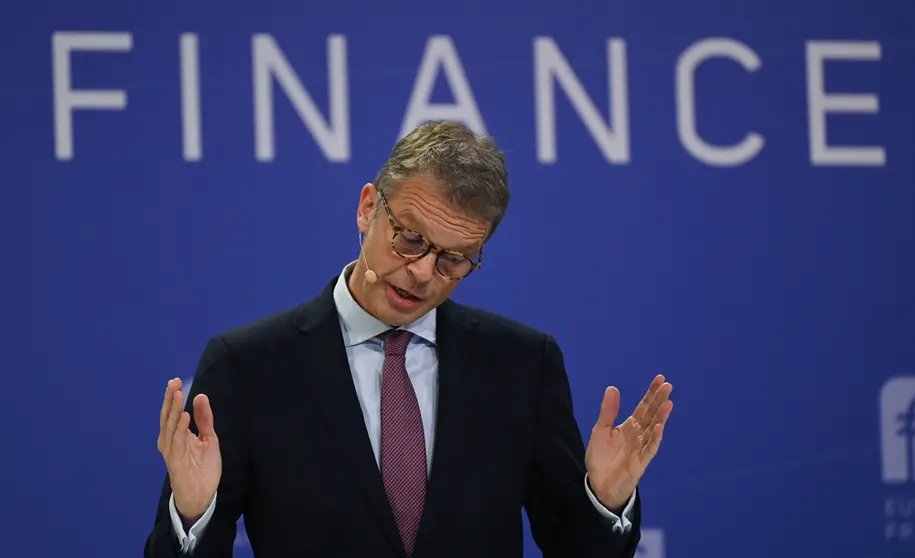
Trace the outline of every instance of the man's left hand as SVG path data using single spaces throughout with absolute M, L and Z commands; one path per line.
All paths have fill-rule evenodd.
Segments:
M 664 426 L 673 408 L 673 403 L 669 398 L 673 386 L 659 374 L 653 381 L 645 395 L 631 416 L 614 428 L 620 406 L 620 394 L 617 388 L 612 386 L 605 391 L 598 420 L 592 431 L 585 459 L 591 489 L 600 502 L 611 511 L 621 511 L 631 497 L 647 466 L 657 453 L 662 439 Z

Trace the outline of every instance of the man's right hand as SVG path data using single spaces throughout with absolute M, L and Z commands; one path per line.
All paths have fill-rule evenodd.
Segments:
M 181 379 L 175 378 L 168 382 L 160 417 L 160 431 L 158 439 L 158 449 L 164 458 L 172 489 L 176 509 L 183 520 L 191 525 L 203 515 L 216 493 L 222 473 L 222 463 L 218 439 L 214 427 L 213 413 L 207 395 L 198 394 L 193 403 L 195 421 L 199 436 L 189 431 L 190 415 L 184 409 L 184 399 Z

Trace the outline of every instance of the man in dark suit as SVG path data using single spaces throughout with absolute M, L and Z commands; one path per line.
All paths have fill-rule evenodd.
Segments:
M 639 541 L 641 508 L 637 485 L 659 446 L 672 406 L 670 384 L 656 376 L 633 415 L 616 426 L 620 392 L 608 387 L 586 451 L 573 415 L 568 379 L 559 347 L 553 337 L 497 315 L 448 300 L 457 284 L 480 266 L 483 246 L 503 218 L 509 198 L 503 155 L 493 143 L 456 123 L 434 122 L 421 126 L 399 141 L 375 182 L 363 187 L 357 211 L 361 253 L 310 302 L 210 339 L 198 366 L 186 409 L 179 379 L 169 381 L 160 416 L 159 448 L 168 469 L 154 525 L 145 547 L 146 558 L 231 556 L 238 518 L 243 514 L 247 533 L 256 557 L 520 557 L 522 546 L 520 510 L 526 509 L 535 541 L 547 557 L 631 558 Z

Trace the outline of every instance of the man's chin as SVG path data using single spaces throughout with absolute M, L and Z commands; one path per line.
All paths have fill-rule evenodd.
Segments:
M 388 308 L 385 313 L 383 322 L 393 326 L 402 326 L 410 323 L 422 316 L 425 311 L 422 309 L 416 308 L 418 309 L 408 312 Z
M 379 319 L 389 325 L 397 327 L 408 324 L 418 319 L 428 311 L 428 305 L 424 301 L 412 309 L 396 308 L 386 301 L 382 311 L 382 314 Z

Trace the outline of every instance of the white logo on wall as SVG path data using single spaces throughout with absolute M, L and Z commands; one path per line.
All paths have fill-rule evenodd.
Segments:
M 665 558 L 664 535 L 663 530 L 655 528 L 643 528 L 640 542 L 637 548 L 636 558 Z
M 890 378 L 882 387 L 879 399 L 882 481 L 893 488 L 893 492 L 884 499 L 885 537 L 887 541 L 915 543 L 915 376 Z

